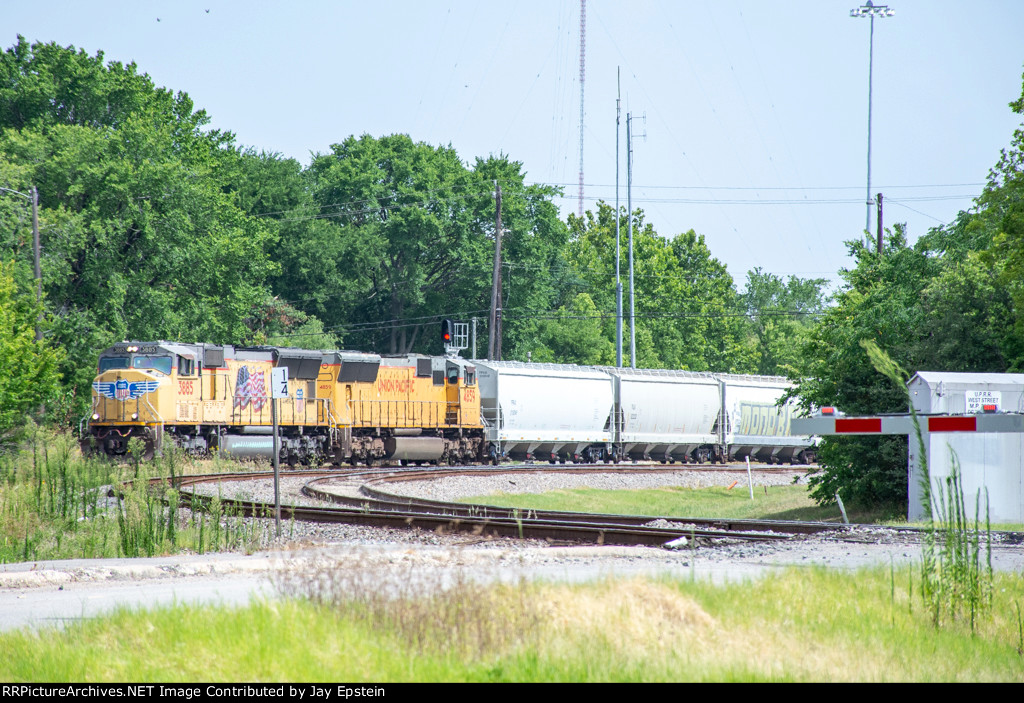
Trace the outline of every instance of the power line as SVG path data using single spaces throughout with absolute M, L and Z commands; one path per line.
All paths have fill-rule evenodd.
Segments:
M 276 334 L 272 336 L 289 338 L 316 336 L 335 330 L 349 334 L 415 327 L 447 319 L 457 319 L 482 314 L 486 309 L 474 311 L 466 311 L 455 313 L 448 313 L 412 318 L 397 319 L 363 323 L 346 323 L 323 328 L 321 333 L 295 333 Z M 758 319 L 763 317 L 780 318 L 817 317 L 824 311 L 765 310 L 758 312 L 747 311 L 717 312 L 687 312 L 643 311 L 635 313 L 637 319 L 710 319 L 741 318 Z M 518 313 L 503 314 L 503 319 L 530 320 L 613 320 L 617 317 L 615 311 L 590 314 L 569 314 L 556 311 L 533 311 L 525 310 Z M 516 308 L 507 308 L 514 312 Z
M 635 187 L 646 190 L 661 189 L 696 190 L 736 190 L 759 191 L 783 190 L 790 191 L 845 190 L 861 190 L 864 186 L 728 186 L 686 185 L 639 185 Z M 987 183 L 980 182 L 976 183 L 930 184 L 913 184 L 878 186 L 883 191 L 898 189 L 945 188 L 960 187 L 984 187 Z M 575 184 L 549 182 L 530 182 L 529 185 L 544 185 L 558 187 L 567 187 Z M 587 183 L 587 187 L 602 188 L 613 188 L 615 184 L 605 184 Z
M 398 193 L 322 205 L 306 204 L 290 210 L 274 211 L 254 214 L 253 217 L 267 217 L 313 209 L 317 213 L 280 218 L 279 222 L 289 222 L 350 217 L 375 213 L 390 212 L 404 208 L 448 204 L 469 199 L 490 197 L 490 189 L 451 195 L 445 198 L 429 197 L 440 190 L 426 191 L 420 195 Z M 652 197 L 634 199 L 641 203 L 664 203 L 722 205 L 828 205 L 860 203 L 860 198 L 723 198 Z M 769 187 L 645 186 L 642 189 L 691 190 L 758 191 L 820 191 L 853 190 L 858 187 L 842 186 L 800 187 Z M 899 198 L 898 202 L 932 202 L 952 200 L 972 200 L 978 196 L 972 193 L 959 194 L 906 196 Z M 888 186 L 882 190 L 981 186 L 982 184 L 955 184 Z M 323 212 L 332 208 L 349 208 L 375 202 L 372 207 L 345 210 L 338 212 Z M 535 182 L 524 186 L 547 186 L 559 189 L 568 184 L 545 183 Z M 382 204 L 399 198 L 414 198 L 414 202 Z M 605 198 L 591 195 L 583 198 L 591 202 L 602 202 Z M 474 187 L 483 188 L 483 184 L 467 184 L 453 189 Z M 594 188 L 614 187 L 606 184 L 589 184 Z M 564 196 L 555 193 L 555 198 Z

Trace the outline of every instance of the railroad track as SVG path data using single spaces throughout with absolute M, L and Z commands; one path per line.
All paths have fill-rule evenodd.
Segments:
M 845 526 L 828 523 L 785 521 L 661 518 L 650 516 L 608 515 L 514 509 L 417 499 L 396 494 L 388 489 L 398 482 L 435 479 L 446 476 L 504 476 L 527 473 L 670 473 L 680 471 L 736 472 L 740 468 L 715 466 L 610 466 L 600 465 L 497 467 L 452 467 L 424 469 L 406 468 L 314 471 L 310 470 L 282 470 L 280 476 L 309 478 L 302 492 L 308 497 L 335 504 L 331 507 L 281 505 L 281 519 L 398 528 L 416 528 L 443 533 L 465 533 L 483 538 L 506 537 L 547 540 L 552 543 L 658 546 L 684 538 L 688 548 L 720 540 L 769 541 L 789 540 L 796 536 L 829 531 L 843 533 Z M 272 472 L 191 475 L 176 480 L 176 484 L 198 508 L 208 508 L 213 497 L 193 490 L 197 484 L 230 481 L 263 480 L 272 478 Z M 221 505 L 245 516 L 273 517 L 275 507 L 267 502 L 220 497 Z M 341 481 L 359 484 L 359 496 L 348 496 L 329 490 L 329 484 Z M 772 467 L 756 469 L 763 472 L 789 472 L 793 469 Z

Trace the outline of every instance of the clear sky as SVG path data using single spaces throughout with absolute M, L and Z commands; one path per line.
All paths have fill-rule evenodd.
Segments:
M 0 5 L 3 47 L 13 46 L 16 36 L 104 53 L 107 60 L 133 61 L 159 85 L 186 92 L 212 116 L 212 126 L 233 131 L 239 143 L 303 161 L 349 135 L 402 133 L 431 144 L 451 144 L 465 161 L 502 152 L 523 163 L 530 181 L 564 185 L 563 214 L 576 211 L 579 167 L 579 0 L 430 2 L 254 1 L 37 2 Z M 587 1 L 584 138 L 585 208 L 615 198 L 616 72 L 621 67 L 621 205 L 626 203 L 626 113 L 634 114 L 634 139 L 633 200 L 663 237 L 692 229 L 705 236 L 713 254 L 727 264 L 740 287 L 752 266 L 782 275 L 831 278 L 850 261 L 843 241 L 863 235 L 866 207 L 869 20 L 849 16 L 860 0 L 771 2 Z M 1019 121 L 1006 104 L 1020 95 L 1024 58 L 1024 3 L 1016 1 L 893 0 L 894 16 L 874 21 L 872 193 L 883 192 L 884 222 L 907 222 L 912 240 L 970 206 Z

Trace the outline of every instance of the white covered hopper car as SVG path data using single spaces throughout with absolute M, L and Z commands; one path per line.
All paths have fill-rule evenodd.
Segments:
M 700 463 L 750 459 L 771 463 L 809 464 L 815 460 L 815 449 L 810 437 L 790 434 L 790 420 L 796 412 L 794 404 L 777 404 L 790 385 L 786 378 L 677 371 L 483 361 L 478 360 L 481 412 L 494 457 L 555 462 L 586 462 L 636 460 Z

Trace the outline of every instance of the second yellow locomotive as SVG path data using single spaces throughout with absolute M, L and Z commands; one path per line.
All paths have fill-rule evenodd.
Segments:
M 215 450 L 237 458 L 271 457 L 273 443 L 270 404 L 270 372 L 275 366 L 288 368 L 289 398 L 278 400 L 278 418 L 281 429 L 281 458 L 289 463 L 372 463 L 379 460 L 411 462 L 458 462 L 487 460 L 475 366 L 461 358 L 414 355 L 386 356 L 358 352 L 309 350 L 277 347 L 252 347 L 164 342 L 121 342 L 100 354 L 88 431 L 82 441 L 83 451 L 125 456 L 132 437 L 141 440 L 145 455 L 153 455 L 168 436 L 179 446 L 196 454 Z

